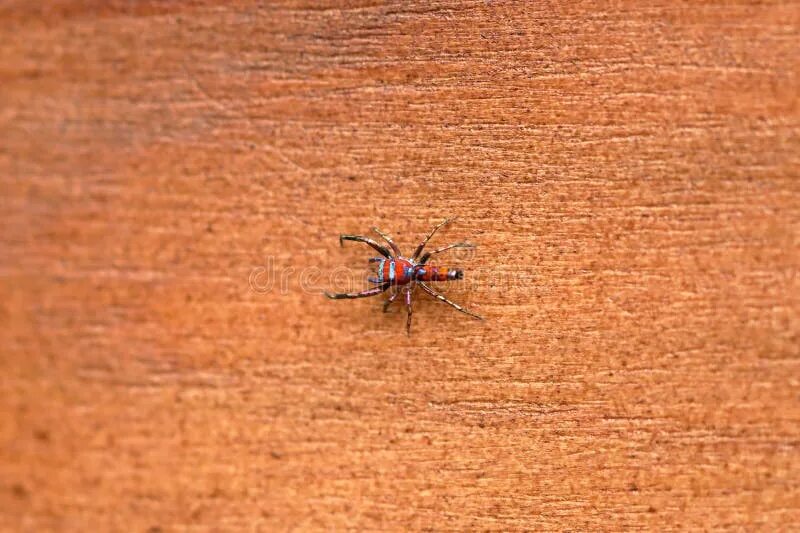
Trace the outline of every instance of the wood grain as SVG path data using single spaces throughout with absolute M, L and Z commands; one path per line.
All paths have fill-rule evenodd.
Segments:
M 135 2 L 11 0 L 0 5 L 0 525 L 5 531 L 342 530 L 792 530 L 800 520 L 800 3 L 787 1 L 591 2 L 412 1 Z M 318 292 L 346 267 L 362 287 L 368 247 L 353 244 L 339 249 L 337 235 L 384 228 L 408 251 L 433 224 L 452 214 L 461 218 L 434 241 L 471 240 L 478 250 L 441 259 L 466 270 L 467 278 L 446 293 L 488 318 L 481 324 L 417 293 L 413 335 L 406 337 L 402 309 L 382 315 L 380 299 L 328 302 Z

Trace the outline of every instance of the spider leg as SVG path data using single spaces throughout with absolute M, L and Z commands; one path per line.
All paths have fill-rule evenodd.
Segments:
M 412 318 L 412 286 L 409 286 L 404 290 L 405 294 L 405 299 L 407 310 L 407 335 L 411 336 L 410 335 Z
M 388 289 L 390 285 L 389 283 L 386 283 L 381 286 L 359 292 L 353 293 L 332 293 L 325 291 L 324 293 L 328 298 L 333 299 L 352 299 L 373 296 L 381 293 Z
M 461 312 L 480 320 L 483 320 L 483 317 L 472 312 L 451 301 L 441 294 L 437 292 L 429 286 L 423 282 L 418 282 L 422 289 L 430 295 L 448 304 L 456 309 Z
M 475 248 L 475 245 L 465 242 L 459 242 L 444 246 L 439 248 L 435 250 L 430 252 L 426 252 L 419 261 L 418 264 L 425 264 L 432 255 L 451 249 L 456 248 Z
M 386 258 L 390 258 L 392 257 L 388 249 L 383 246 L 372 239 L 367 237 L 355 235 L 340 235 L 340 245 L 344 246 L 343 245 L 343 241 L 348 240 L 360 242 L 364 242 L 373 248 Z
M 386 313 L 391 304 L 394 302 L 401 293 L 401 291 L 397 290 L 384 302 L 383 307 L 383 312 Z
M 412 257 L 413 260 L 416 260 L 422 252 L 425 246 L 430 239 L 435 234 L 438 229 L 450 222 L 456 219 L 456 217 L 446 219 L 433 228 L 430 232 L 425 238 L 419 245 L 415 251 Z
M 372 230 L 382 237 L 385 241 L 386 240 L 396 256 L 402 255 L 400 250 L 393 240 L 390 236 L 386 234 L 376 227 L 373 227 Z

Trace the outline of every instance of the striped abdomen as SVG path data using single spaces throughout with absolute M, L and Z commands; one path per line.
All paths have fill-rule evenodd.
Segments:
M 423 265 L 425 266 L 417 267 L 415 278 L 420 281 L 448 281 L 463 279 L 463 271 L 460 269 L 441 268 L 433 266 Z

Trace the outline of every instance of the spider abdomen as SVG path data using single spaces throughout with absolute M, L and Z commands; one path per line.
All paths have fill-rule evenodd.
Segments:
M 434 266 L 423 265 L 417 267 L 415 278 L 420 281 L 450 281 L 463 279 L 463 271 L 459 269 L 442 268 Z

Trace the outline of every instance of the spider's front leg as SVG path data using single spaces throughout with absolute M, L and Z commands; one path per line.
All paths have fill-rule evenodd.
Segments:
M 342 247 L 345 240 L 355 241 L 358 242 L 362 242 L 370 246 L 377 251 L 383 256 L 391 260 L 391 254 L 388 249 L 378 243 L 372 239 L 368 237 L 357 235 L 351 235 L 341 234 L 339 240 Z
M 382 231 L 376 227 L 371 228 L 379 235 L 385 240 L 386 240 L 389 245 L 394 253 L 395 256 L 401 256 L 402 254 L 399 248 L 390 236 Z

